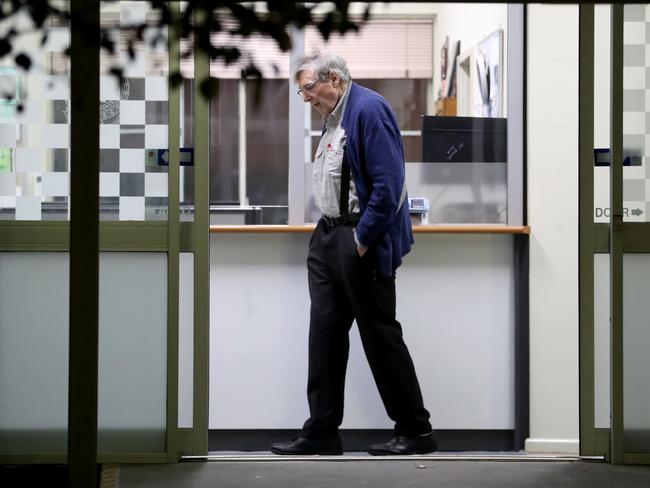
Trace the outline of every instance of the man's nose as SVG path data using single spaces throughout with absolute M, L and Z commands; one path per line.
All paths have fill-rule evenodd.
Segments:
M 303 100 L 305 103 L 310 101 L 312 98 L 305 90 L 304 92 L 303 90 L 302 95 Z

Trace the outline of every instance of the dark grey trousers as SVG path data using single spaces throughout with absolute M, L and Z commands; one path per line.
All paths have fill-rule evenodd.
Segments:
M 307 263 L 311 304 L 309 344 L 308 399 L 311 417 L 305 422 L 301 435 L 310 438 L 320 438 L 335 435 L 343 419 L 344 403 L 344 387 L 349 348 L 348 334 L 354 319 L 356 319 L 363 347 L 387 414 L 395 423 L 395 434 L 413 436 L 430 432 L 429 412 L 425 409 L 413 363 L 403 339 L 401 325 L 395 318 L 395 278 L 375 274 L 372 247 L 362 258 L 358 256 L 351 227 L 340 225 L 329 228 L 322 219 L 318 224 L 311 238 Z

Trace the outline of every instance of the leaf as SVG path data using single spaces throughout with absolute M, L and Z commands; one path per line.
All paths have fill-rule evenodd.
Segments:
M 170 74 L 169 79 L 170 86 L 174 88 L 180 85 L 183 81 L 183 77 L 181 73 L 179 72 L 175 72 Z
M 2 38 L 1 40 L 0 38 L 0 57 L 3 57 L 11 52 L 12 48 L 11 44 L 6 38 Z
M 215 78 L 207 78 L 201 82 L 200 87 L 201 92 L 206 98 L 210 99 L 217 96 L 219 91 L 219 80 Z
M 29 56 L 23 53 L 21 53 L 14 57 L 15 64 L 27 71 L 30 69 L 32 62 Z

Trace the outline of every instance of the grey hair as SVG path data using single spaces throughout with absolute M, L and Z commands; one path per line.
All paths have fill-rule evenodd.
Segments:
M 318 79 L 327 79 L 331 73 L 335 74 L 346 83 L 350 82 L 351 78 L 345 59 L 336 54 L 328 52 L 317 52 L 303 57 L 298 61 L 296 69 L 293 74 L 293 79 L 296 83 L 300 74 L 306 70 L 313 70 Z

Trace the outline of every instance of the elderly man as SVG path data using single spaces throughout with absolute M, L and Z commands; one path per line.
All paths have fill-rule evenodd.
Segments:
M 271 451 L 277 454 L 342 454 L 342 447 L 338 429 L 343 419 L 345 378 L 349 348 L 349 329 L 356 318 L 364 349 L 382 400 L 389 416 L 395 423 L 395 437 L 384 444 L 371 446 L 368 451 L 374 455 L 426 453 L 437 449 L 436 437 L 429 422 L 429 412 L 425 409 L 413 363 L 403 339 L 400 323 L 395 319 L 395 271 L 413 243 L 413 238 L 406 197 L 403 147 L 396 117 L 386 100 L 378 94 L 351 81 L 346 62 L 336 54 L 320 53 L 302 58 L 294 75 L 299 95 L 324 117 L 325 127 L 315 157 L 313 181 L 315 203 L 323 214 L 311 238 L 308 255 L 308 279 L 311 304 L 309 344 L 308 398 L 310 415 L 298 437 L 288 442 L 272 444 Z

